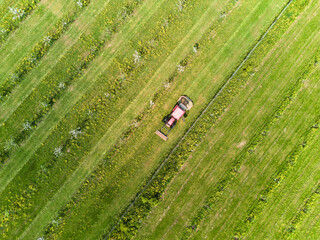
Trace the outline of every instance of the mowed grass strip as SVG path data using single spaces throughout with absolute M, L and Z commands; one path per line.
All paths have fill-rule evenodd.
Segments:
M 218 205 L 213 210 L 218 212 L 206 225 L 206 229 L 202 229 L 202 232 L 200 236 L 204 237 L 211 228 L 211 237 L 226 237 L 226 229 L 233 228 L 232 226 L 238 221 L 240 225 L 241 218 L 241 214 L 245 215 L 244 210 L 245 206 L 249 206 L 251 204 L 247 200 L 249 196 L 254 198 L 260 195 L 258 193 L 254 193 L 259 186 L 263 190 L 264 184 L 260 184 L 260 181 L 266 181 L 272 174 L 272 172 L 268 174 L 271 168 L 273 170 L 279 166 L 279 158 L 283 160 L 290 149 L 289 148 L 294 140 L 299 140 L 299 134 L 302 135 L 307 123 L 311 125 L 314 118 L 314 112 L 310 111 L 310 110 L 310 106 L 304 105 L 300 103 L 297 107 L 291 106 L 295 108 L 289 110 L 291 114 L 294 113 L 295 115 L 288 117 L 284 123 L 281 123 L 281 130 L 277 128 L 267 135 L 273 136 L 267 145 L 263 144 L 264 148 L 260 151 L 259 149 L 258 161 L 252 161 L 250 164 L 251 157 L 242 169 L 244 173 L 242 183 L 237 184 L 233 189 L 239 188 L 239 184 L 244 185 L 244 189 L 236 194 L 228 193 L 228 197 L 225 197 L 223 201 L 226 202 L 222 205 Z M 305 99 L 309 99 L 310 91 L 314 86 L 318 87 L 318 85 L 311 85 L 308 91 L 303 91 L 307 94 L 300 101 L 305 103 Z M 296 115 L 301 115 L 302 112 L 307 112 L 309 110 L 310 114 L 304 118 L 300 119 Z M 285 140 L 278 137 L 285 132 Z M 239 204 L 238 198 L 242 198 L 243 195 L 244 200 Z M 289 126 L 297 129 L 290 130 L 286 127 Z M 316 75 L 312 78 L 316 81 L 318 75 Z M 228 237 L 232 236 L 232 232 L 228 232 Z M 228 211 L 226 213 L 222 212 L 224 208 Z M 255 169 L 248 172 L 250 168 Z M 265 153 L 263 156 L 259 156 L 263 153 Z M 244 195 L 247 190 L 248 194 Z M 316 92 L 312 96 L 316 96 Z M 256 176 L 260 176 L 258 180 Z M 277 151 L 272 150 L 277 148 Z M 307 106 L 309 109 L 306 111 Z M 266 164 L 265 161 L 269 161 Z M 258 167 L 254 168 L 254 165 Z M 237 204 L 240 206 L 235 206 Z
M 88 28 L 90 29 L 97 16 L 101 13 L 109 3 L 109 1 L 97 0 L 93 1 L 68 29 L 61 38 L 56 41 L 47 54 L 39 63 L 34 70 L 29 73 L 25 78 L 13 91 L 1 104 L 0 113 L 0 123 L 1 125 L 9 119 L 9 118 L 24 101 L 30 96 L 31 92 L 36 90 L 36 88 L 41 81 L 49 74 L 61 59 L 68 51 L 79 39 L 80 35 Z M 59 5 L 59 4 L 55 6 L 55 10 Z
M 58 0 L 53 4 L 48 2 L 44 2 L 40 3 L 38 8 L 34 11 L 32 15 L 25 20 L 20 26 L 7 40 L 1 47 L 0 56 L 1 60 L 0 77 L 0 86 L 6 78 L 10 76 L 17 65 L 29 51 L 30 52 L 34 45 L 41 40 L 47 32 L 55 23 L 58 19 L 60 15 L 67 12 L 74 3 L 74 1 L 70 0 L 64 1 Z
M 308 217 L 302 220 L 304 221 L 300 222 L 299 226 L 295 231 L 295 239 L 301 239 L 312 240 L 317 239 L 320 234 L 320 211 L 318 207 L 320 203 L 320 199 L 319 198 L 312 204 L 314 205 L 312 209 L 308 211 Z
M 172 215 L 177 217 L 178 218 L 181 216 L 178 217 L 176 216 L 179 216 L 175 213 L 173 214 Z M 175 191 L 172 192 L 176 192 L 179 190 L 177 189 L 175 189 Z M 181 212 L 185 214 L 184 210 L 183 212 L 182 210 Z M 168 236 L 173 236 L 170 234 L 168 234 Z M 184 205 L 186 206 L 187 209 L 188 207 L 188 205 Z M 145 231 L 148 232 L 148 229 Z M 184 180 L 181 181 L 186 182 Z M 177 201 L 178 203 L 180 202 L 178 201 Z M 228 128 L 227 126 L 226 128 Z M 195 193 L 194 195 L 196 195 Z M 190 198 L 192 198 L 191 196 Z M 173 231 L 174 233 L 174 230 Z
M 41 81 L 28 97 L 23 102 L 19 107 L 5 123 L 0 130 L 0 134 L 6 141 L 10 140 L 20 146 L 26 138 L 35 130 L 45 116 L 54 106 L 54 105 L 64 93 L 72 83 L 84 75 L 86 70 L 97 55 L 103 46 L 115 33 L 117 29 L 114 29 L 112 34 L 105 35 L 106 24 L 105 19 L 110 19 L 107 21 L 113 24 L 108 28 L 114 28 L 118 25 L 124 24 L 124 20 L 118 20 L 118 11 L 128 11 L 127 3 L 123 2 L 121 6 L 119 3 L 107 6 L 107 10 L 102 11 L 90 28 L 91 35 L 82 34 L 72 47 L 70 48 L 46 76 Z M 4 162 L 15 149 L 7 150 L 3 149 L 0 152 Z
M 186 42 L 187 42 L 185 38 L 183 41 Z M 201 23 L 196 23 L 199 25 Z M 78 183 L 78 181 L 73 181 L 76 182 Z M 81 172 L 81 171 L 82 170 L 78 171 Z M 69 188 L 68 188 L 69 190 L 71 189 Z M 195 29 L 197 28 L 192 28 Z M 193 29 L 193 31 L 194 31 L 194 30 Z
M 99 161 L 99 154 L 103 155 L 106 150 L 103 146 L 107 144 L 111 146 L 112 145 L 110 142 L 110 138 L 106 137 L 109 135 L 105 135 L 100 141 L 99 144 L 99 148 L 94 148 L 89 156 L 89 159 L 93 159 L 95 162 L 89 164 L 89 160 L 85 160 L 83 166 L 77 169 L 75 173 L 73 178 L 71 178 L 67 185 L 63 187 L 63 192 L 56 196 L 55 197 L 56 201 L 52 201 L 52 205 L 54 205 L 59 198 L 60 200 L 62 195 L 66 195 L 66 191 L 70 191 L 70 185 L 74 186 L 74 183 L 80 183 L 82 182 L 76 179 L 80 177 L 83 179 L 86 178 L 82 175 L 84 174 L 88 174 L 91 172 L 87 170 L 89 170 L 94 168 Z M 202 25 L 206 18 L 202 17 L 200 20 L 192 29 L 193 34 L 189 34 L 191 38 L 195 36 L 193 35 L 198 35 L 193 32 L 194 30 L 195 32 L 197 28 L 198 30 L 198 26 Z M 188 42 L 194 42 L 189 39 L 189 36 L 183 40 L 183 44 L 191 44 Z M 180 47 L 179 51 L 184 50 L 184 47 Z M 176 54 L 176 50 L 172 55 L 170 56 L 175 56 Z M 116 127 L 117 123 L 113 125 Z M 43 222 L 44 221 L 39 221 L 39 223 Z M 44 214 L 40 214 L 41 217 Z M 39 229 L 38 227 L 35 229 Z
M 257 218 L 254 223 L 252 228 L 247 237 L 249 238 L 254 237 L 261 239 L 295 239 L 295 228 L 299 228 L 300 223 L 309 217 L 309 210 L 316 206 L 314 205 L 314 201 L 319 198 L 318 187 L 320 176 L 319 167 L 319 157 L 315 154 L 320 142 L 319 139 L 320 134 L 318 133 L 313 144 L 308 141 L 308 144 L 298 157 L 292 168 L 288 170 L 288 176 L 280 182 L 281 186 L 277 188 L 267 200 L 267 204 L 265 210 L 269 214 L 264 214 Z M 265 226 L 262 231 L 258 231 L 261 226 Z
M 177 168 L 179 168 L 179 164 L 183 163 L 185 158 L 188 156 L 187 152 L 192 151 L 200 140 L 197 138 L 199 131 L 202 135 L 207 131 L 203 130 L 209 128 L 214 120 L 212 120 L 205 124 L 205 128 L 201 124 L 194 132 L 185 144 L 184 149 L 187 149 L 185 153 L 183 153 L 183 148 L 179 146 L 180 152 L 169 155 L 171 159 L 177 158 L 180 160 L 174 160 L 164 163 L 166 164 L 164 168 L 160 170 L 161 172 L 160 177 L 156 176 L 156 179 L 152 178 L 148 183 L 148 184 L 152 181 L 151 185 L 147 185 L 147 191 L 143 193 L 142 198 L 139 192 L 138 197 L 138 203 L 133 206 L 128 215 L 124 217 L 123 222 L 120 223 L 120 226 L 112 237 L 124 237 L 125 234 L 131 234 L 130 231 L 134 232 L 137 224 L 137 221 L 141 222 L 141 213 L 145 218 L 145 215 L 152 206 L 157 202 L 160 195 L 169 181 L 172 177 Z M 224 103 L 220 101 L 217 105 L 222 105 L 218 107 L 219 111 L 218 117 L 223 111 L 223 106 L 226 108 L 228 104 Z M 229 90 L 226 96 L 235 89 L 232 89 L 234 85 L 236 80 L 229 86 Z M 221 99 L 228 98 L 227 103 L 231 98 L 232 100 L 231 93 L 229 97 L 225 96 L 225 95 L 221 96 Z M 287 23 L 283 25 L 287 26 L 290 22 L 286 22 L 285 18 L 280 21 Z M 282 28 L 282 32 L 285 28 L 278 24 L 276 29 Z M 263 55 L 260 48 L 259 56 Z M 300 13 L 298 9 L 295 13 L 296 14 Z M 292 7 L 291 10 L 296 11 Z M 206 117 L 204 121 L 208 121 Z M 190 147 L 185 145 L 191 145 Z M 169 170 L 169 176 L 167 175 Z M 118 233 L 121 236 L 117 236 Z M 131 204 L 129 208 L 133 205 Z M 154 173 L 157 174 L 158 172 Z
M 85 75 L 70 87 L 71 91 L 67 91 L 62 97 L 55 107 L 43 121 L 44 123 L 40 125 L 23 146 L 22 148 L 17 150 L 15 154 L 18 160 L 16 162 L 14 155 L 11 162 L 10 160 L 0 171 L 0 175 L 4 174 L 7 176 L 0 179 L 6 181 L 6 184 L 2 184 L 1 192 L 10 181 L 8 177 L 11 176 L 11 180 L 15 176 L 27 161 L 29 160 L 27 156 L 31 156 L 37 149 L 42 141 L 48 137 L 51 132 L 65 115 L 81 97 L 88 89 L 88 88 L 94 84 L 94 80 L 97 80 L 97 75 L 99 75 L 99 71 L 103 72 L 105 69 L 105 64 L 101 63 L 101 57 L 106 54 L 106 59 L 108 59 L 109 54 L 113 54 L 114 50 L 106 49 L 105 53 L 102 53 L 98 61 L 97 59 L 92 63 L 95 67 L 88 70 L 88 73 Z M 132 37 L 137 29 L 141 24 L 146 22 L 148 18 L 147 17 L 152 15 L 147 15 L 149 8 L 153 6 L 154 2 L 150 2 L 142 8 L 140 14 L 146 17 L 137 22 L 131 21 L 128 24 L 132 31 L 125 31 L 127 37 Z M 120 44 L 123 43 L 120 39 L 126 40 L 126 38 L 120 36 L 114 41 Z M 152 9 L 156 10 L 157 6 Z M 20 161 L 24 158 L 24 162 Z M 138 18 L 141 15 L 137 15 Z M 88 77 L 87 74 L 91 74 Z M 31 146 L 27 145 L 31 143 Z M 10 172 L 8 175 L 8 169 Z M 110 65 L 111 60 L 109 62 Z
M 247 112 L 259 112 L 257 119 L 262 117 L 267 113 L 260 113 L 259 109 L 260 103 L 255 109 L 256 102 L 252 102 L 253 96 L 246 91 L 246 98 L 240 101 L 238 99 L 236 106 L 232 106 L 226 113 L 231 119 L 235 117 L 239 118 L 237 122 L 231 121 L 224 121 L 226 116 L 222 118 L 222 126 L 217 126 L 220 130 L 214 130 L 209 136 L 214 136 L 210 143 L 205 143 L 200 152 L 193 153 L 193 157 L 187 162 L 179 176 L 168 190 L 165 196 L 165 200 L 151 216 L 154 216 L 145 224 L 146 228 L 143 233 L 147 235 L 141 235 L 141 238 L 145 237 L 166 236 L 170 237 L 173 233 L 181 231 L 187 224 L 187 215 L 202 205 L 198 202 L 202 202 L 205 195 L 209 194 L 207 190 L 212 188 L 219 178 L 228 168 L 229 163 L 228 159 L 232 160 L 236 154 L 241 149 L 248 143 L 250 137 L 261 120 L 261 119 L 252 120 L 247 117 L 254 116 Z M 260 94 L 267 88 L 264 83 L 263 85 L 258 86 Z M 267 91 L 267 96 L 276 96 L 276 94 Z M 254 87 L 246 86 L 251 91 L 256 90 Z M 199 181 L 203 184 L 209 182 L 202 187 L 199 185 Z M 278 100 L 270 99 L 268 104 Z M 259 69 L 256 74 L 260 79 Z M 250 102 L 250 106 L 245 106 Z M 245 125 L 250 123 L 249 127 Z M 256 83 L 260 84 L 261 80 Z M 260 75 L 264 76 L 264 72 Z M 199 163 L 203 161 L 207 163 Z M 284 61 L 287 58 L 283 57 Z M 266 83 L 269 80 L 265 79 Z M 150 233 L 155 235 L 149 235 Z M 240 132 L 237 134 L 233 133 Z
M 67 169 L 65 164 L 64 169 L 66 169 Z M 87 101 L 87 99 L 84 100 Z M 67 120 L 64 121 L 67 122 Z M 28 172 L 30 172 L 29 170 Z M 60 131 L 59 132 L 60 134 Z M 42 160 L 43 162 L 43 159 Z M 38 163 L 39 165 L 39 162 Z M 34 167 L 33 168 L 34 170 Z M 65 170 L 65 171 L 66 171 L 67 170 Z

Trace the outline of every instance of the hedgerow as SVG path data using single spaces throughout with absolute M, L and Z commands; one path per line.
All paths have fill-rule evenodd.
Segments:
M 144 191 L 136 200 L 133 206 L 120 221 L 108 238 L 115 239 L 125 239 L 130 238 L 136 234 L 137 230 L 141 224 L 141 220 L 145 218 L 151 209 L 159 200 L 166 187 L 191 153 L 201 141 L 207 132 L 215 123 L 241 89 L 250 77 L 250 69 L 254 69 L 260 61 L 271 48 L 278 40 L 305 7 L 309 1 L 294 1 L 286 11 L 287 14 L 283 15 L 271 30 L 264 40 L 260 44 L 241 69 L 235 76 L 226 86 L 221 94 L 215 98 L 216 100 L 210 107 L 172 155 L 167 160 L 163 166 L 147 187 L 143 186 Z M 228 180 L 220 182 L 221 188 L 225 188 Z M 229 178 L 236 174 L 233 168 Z M 240 162 L 236 162 L 235 168 L 239 167 Z
M 60 185 L 79 163 L 78 159 L 80 159 L 88 153 L 93 145 L 121 112 L 127 104 L 127 100 L 121 102 L 120 100 L 125 91 L 131 91 L 132 87 L 137 88 L 137 84 L 133 86 L 134 74 L 139 74 L 139 70 L 146 64 L 146 60 L 154 55 L 151 54 L 163 51 L 160 56 L 165 57 L 167 52 L 171 50 L 174 46 L 168 47 L 166 44 L 168 40 L 166 36 L 170 27 L 156 35 L 156 40 L 152 41 L 157 44 L 157 48 L 151 49 L 140 53 L 142 57 L 140 64 L 134 65 L 134 60 L 126 57 L 116 59 L 107 73 L 108 75 L 100 77 L 96 88 L 91 89 L 64 119 L 57 125 L 52 133 L 25 166 L 5 190 L 2 195 L 1 201 L 5 203 L 1 206 L 6 206 L 6 211 L 12 213 L 7 221 L 1 223 L 4 225 L 14 224 L 23 220 L 22 216 L 27 213 L 30 218 L 34 217 L 33 209 L 35 205 L 42 205 L 60 186 Z M 170 15 L 170 23 L 176 22 L 182 28 L 183 19 L 181 15 L 174 20 L 174 15 Z M 15 185 L 14 181 L 20 181 L 20 176 L 27 176 L 24 180 L 22 185 Z M 81 131 L 81 134 L 76 138 L 71 137 L 73 131 Z M 49 181 L 50 183 L 51 194 L 41 195 L 42 191 L 48 192 Z M 125 81 L 121 80 L 119 73 L 125 73 Z M 171 29 L 170 35 L 182 29 Z M 156 25 L 158 29 L 162 29 L 162 22 Z
M 59 39 L 62 35 L 68 28 L 72 22 L 74 22 L 77 17 L 82 11 L 90 2 L 89 0 L 79 0 L 81 6 L 75 2 L 73 8 L 60 19 L 57 22 L 54 27 L 47 32 L 43 37 L 33 48 L 17 65 L 14 71 L 5 80 L 0 87 L 0 102 L 4 100 L 6 96 L 10 94 L 16 85 L 17 85 L 21 82 L 27 73 L 29 73 L 49 50 L 55 41 Z
M 0 20 L 1 18 L 0 27 L 0 47 L 2 46 L 1 45 L 6 39 L 9 35 L 9 34 L 15 30 L 19 27 L 19 23 L 31 13 L 38 5 L 41 0 L 20 0 L 10 6 L 10 1 L 6 1 L 8 2 L 2 6 L 0 10 Z

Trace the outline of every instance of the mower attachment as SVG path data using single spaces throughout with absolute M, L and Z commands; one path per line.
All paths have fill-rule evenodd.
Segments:
M 168 137 L 162 132 L 159 130 L 158 129 L 155 133 L 161 138 L 166 141 L 167 141 Z

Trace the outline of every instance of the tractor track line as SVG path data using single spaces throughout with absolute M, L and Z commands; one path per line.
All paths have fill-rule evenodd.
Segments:
M 162 168 L 168 161 L 172 155 L 180 145 L 182 141 L 186 138 L 189 133 L 194 127 L 196 124 L 206 112 L 213 103 L 215 100 L 222 92 L 228 84 L 233 78 L 256 49 L 260 44 L 269 32 L 278 21 L 283 14 L 293 1 L 294 0 L 289 0 L 289 1 L 269 27 L 266 31 L 261 37 L 252 49 L 240 64 L 229 78 L 215 95 L 213 98 L 206 107 L 196 119 L 187 131 L 183 136 L 165 159 L 156 170 L 150 179 L 146 184 L 145 186 L 138 194 L 120 217 L 118 221 L 116 223 L 111 229 L 107 235 L 103 240 L 107 240 L 115 228 L 126 215 L 128 212 L 150 184 L 154 179 Z

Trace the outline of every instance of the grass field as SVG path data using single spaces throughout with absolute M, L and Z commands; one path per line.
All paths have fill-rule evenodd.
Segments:
M 0 34 L 0 239 L 307 239 L 318 240 L 320 235 L 320 169 L 318 152 L 320 141 L 320 81 L 320 33 L 320 2 L 313 0 L 231 0 L 227 1 L 215 0 L 132 0 L 114 1 L 92 0 L 44 1 L 0 0 L 0 27 L 11 29 Z M 165 142 L 154 134 L 181 95 L 189 95 L 194 104 L 185 121 L 179 121 Z M 20 9 L 25 12 L 21 18 L 12 9 Z

